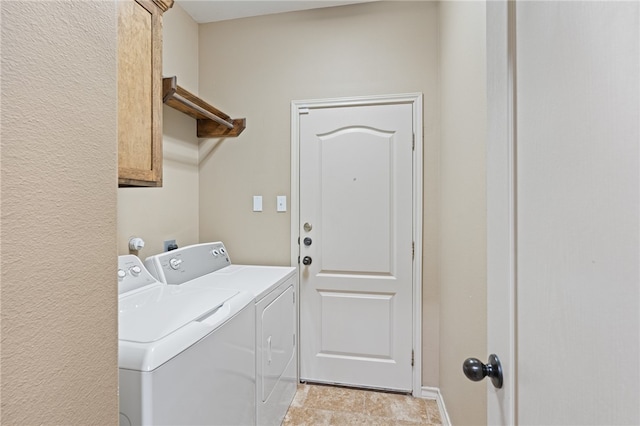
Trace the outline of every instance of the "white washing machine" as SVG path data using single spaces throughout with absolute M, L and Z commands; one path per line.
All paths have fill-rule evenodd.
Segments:
M 296 267 L 284 267 L 244 265 L 232 265 L 228 254 L 222 242 L 215 242 L 189 246 L 145 259 L 145 264 L 152 274 L 165 283 L 184 287 L 209 289 L 213 288 L 245 291 L 254 295 L 256 312 L 255 334 L 256 338 L 256 425 L 280 425 L 295 394 L 297 385 L 297 339 L 296 335 L 297 313 L 296 297 L 297 281 Z
M 198 287 L 168 286 L 155 280 L 136 256 L 128 255 L 118 257 L 119 301 L 119 380 L 120 425 L 246 425 L 255 423 L 255 312 L 252 294 L 236 290 Z

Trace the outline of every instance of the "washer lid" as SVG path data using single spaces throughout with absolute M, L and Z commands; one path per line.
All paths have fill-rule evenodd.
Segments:
M 260 300 L 286 280 L 292 277 L 296 273 L 296 269 L 292 267 L 264 266 L 247 265 L 229 265 L 214 272 L 192 280 L 182 285 L 198 287 L 209 287 L 235 289 L 241 291 L 245 291 L 254 295 L 256 302 Z
M 145 343 L 156 342 L 191 322 L 211 315 L 227 301 L 239 293 L 235 290 L 223 289 L 187 287 L 158 284 L 150 287 L 146 287 L 140 291 L 121 296 L 119 300 L 119 339 L 132 342 Z

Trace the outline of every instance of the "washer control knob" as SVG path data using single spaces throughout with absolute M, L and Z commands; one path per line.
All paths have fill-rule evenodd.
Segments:
M 217 249 L 213 249 L 211 252 L 211 253 L 214 257 L 218 257 L 220 253 L 219 252 Z
M 132 276 L 137 277 L 142 271 L 142 270 L 139 265 L 135 265 L 130 268 L 129 267 L 129 272 L 130 272 Z
M 118 273 L 118 279 L 121 280 L 125 278 L 126 276 L 126 272 L 122 269 L 118 269 L 117 275 Z
M 174 258 L 171 258 L 169 262 L 171 268 L 175 270 L 179 269 L 182 262 L 184 262 L 180 259 Z
M 220 253 L 224 255 L 225 253 L 226 255 L 226 249 L 223 247 L 222 247 L 218 250 L 220 250 Z

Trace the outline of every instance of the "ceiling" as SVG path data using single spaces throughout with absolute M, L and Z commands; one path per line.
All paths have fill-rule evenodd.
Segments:
M 197 23 L 204 23 L 256 16 L 287 12 L 345 5 L 350 4 L 368 2 L 372 0 L 357 0 L 343 1 L 321 0 L 294 0 L 284 1 L 262 0 L 249 1 L 243 0 L 227 1 L 229 0 L 176 0 L 176 3 L 182 7 Z

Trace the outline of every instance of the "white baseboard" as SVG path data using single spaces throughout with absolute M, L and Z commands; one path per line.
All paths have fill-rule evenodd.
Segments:
M 442 422 L 442 426 L 451 426 L 450 419 L 441 393 L 439 388 L 431 387 L 422 387 L 422 392 L 421 397 L 425 399 L 436 400 L 439 409 L 440 415 Z

